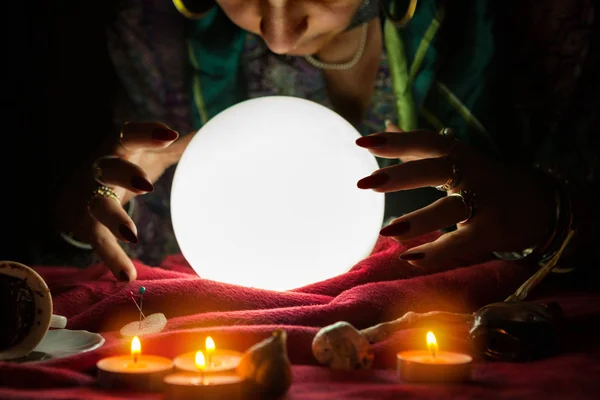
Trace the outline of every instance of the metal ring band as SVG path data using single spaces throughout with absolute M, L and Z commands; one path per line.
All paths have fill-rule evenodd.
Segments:
M 439 135 L 447 137 L 453 139 L 455 139 L 456 136 L 455 131 L 454 129 L 448 127 L 444 127 L 446 128 L 442 128 L 439 132 Z
M 460 190 L 457 192 L 449 194 L 449 196 L 455 196 L 459 197 L 465 206 L 468 207 L 469 211 L 468 217 L 457 223 L 463 224 L 468 222 L 476 216 L 477 212 L 477 206 L 474 192 L 467 190 Z
M 94 200 L 100 197 L 103 197 L 110 198 L 116 201 L 121 205 L 121 201 L 119 197 L 114 191 L 112 188 L 103 185 L 98 187 L 94 190 L 90 199 L 88 202 L 88 206 L 91 206 Z
M 457 187 L 460 183 L 462 179 L 462 174 L 460 169 L 458 166 L 457 162 L 453 160 L 450 156 L 446 156 L 445 159 L 452 160 L 452 173 L 450 177 L 443 185 L 439 185 L 435 187 L 438 190 L 447 192 Z
M 128 152 L 133 153 L 133 151 L 123 144 L 122 141 L 124 137 L 124 129 L 130 122 L 131 121 L 128 121 L 124 122 L 118 135 L 118 139 L 115 146 L 120 147 Z

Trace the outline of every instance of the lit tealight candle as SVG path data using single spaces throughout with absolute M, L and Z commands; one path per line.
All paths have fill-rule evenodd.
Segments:
M 195 363 L 198 370 L 200 371 L 202 383 L 204 380 L 204 374 L 206 367 L 206 361 L 204 355 L 201 351 L 197 351 L 195 357 Z
M 407 351 L 398 353 L 397 357 L 398 361 L 397 366 L 399 378 L 405 381 L 416 382 L 459 382 L 469 380 L 471 376 L 471 371 L 472 357 L 466 354 L 444 351 L 439 351 L 437 340 L 433 332 L 428 332 L 426 337 L 428 350 Z
M 102 359 L 97 363 L 99 384 L 103 387 L 111 389 L 124 389 L 140 391 L 158 391 L 162 390 L 162 380 L 173 368 L 173 364 L 171 360 L 164 357 L 149 355 L 142 355 L 141 340 L 136 336 L 132 339 L 131 346 L 131 355 L 115 356 Z
M 208 359 L 208 366 L 212 366 L 213 362 L 212 361 L 212 357 L 215 351 L 216 346 L 215 345 L 214 340 L 209 336 L 208 336 L 205 341 L 205 348 L 207 353 Z
M 205 372 L 209 374 L 211 373 L 218 372 L 234 371 L 238 366 L 243 355 L 242 353 L 236 351 L 223 349 L 217 349 L 214 341 L 209 335 L 205 341 L 206 363 Z M 197 354 L 196 352 L 190 352 L 181 355 L 175 358 L 174 364 L 177 369 L 190 372 L 198 372 L 195 358 Z
M 164 378 L 164 383 L 166 387 L 167 398 L 175 400 L 194 399 L 231 399 L 233 400 L 242 398 L 244 380 L 236 374 L 232 372 L 214 372 L 210 374 L 206 374 L 207 367 L 206 358 L 202 351 L 197 351 L 194 356 L 195 372 L 181 372 L 169 375 Z

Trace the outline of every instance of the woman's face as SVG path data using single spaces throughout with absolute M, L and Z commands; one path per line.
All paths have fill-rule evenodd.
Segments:
M 322 48 L 334 37 L 345 30 L 348 26 L 363 0 L 216 0 L 223 10 L 236 25 L 263 38 L 271 51 L 281 54 L 298 55 L 308 55 L 316 53 Z

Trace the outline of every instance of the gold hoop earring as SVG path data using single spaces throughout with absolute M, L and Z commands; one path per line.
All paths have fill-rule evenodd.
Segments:
M 385 7 L 384 2 L 381 2 L 381 8 L 386 18 L 390 20 L 393 24 L 399 27 L 405 27 L 412 19 L 414 15 L 418 1 L 419 0 L 410 0 L 405 13 L 401 18 L 397 19 L 393 15 L 396 11 L 396 2 L 397 1 L 393 0 L 389 9 Z

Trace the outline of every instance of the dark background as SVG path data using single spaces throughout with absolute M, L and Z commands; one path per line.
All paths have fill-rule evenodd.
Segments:
M 44 164 L 46 136 L 41 133 L 47 130 L 46 110 L 47 84 L 49 57 L 47 45 L 49 25 L 44 17 L 46 6 L 40 1 L 32 2 L 6 2 L 2 7 L 2 62 L 4 66 L 2 74 L 2 128 L 0 150 L 0 173 L 2 192 L 0 196 L 0 224 L 3 229 L 0 245 L 0 259 L 26 260 L 36 218 L 38 202 L 33 196 L 36 192 L 43 192 L 45 185 L 39 185 L 40 176 L 36 172 Z
M 110 129 L 109 106 L 115 83 L 106 56 L 102 25 L 108 14 L 107 2 L 94 2 L 74 0 L 44 1 L 36 0 L 25 2 L 7 2 L 3 4 L 2 45 L 3 81 L 1 162 L 0 177 L 2 183 L 0 225 L 3 229 L 0 245 L 0 259 L 11 259 L 27 263 L 32 261 L 32 249 L 48 231 L 48 198 L 56 186 L 55 176 L 59 176 L 67 167 L 71 169 L 82 162 L 80 155 L 89 153 L 88 149 L 98 145 L 100 135 Z

